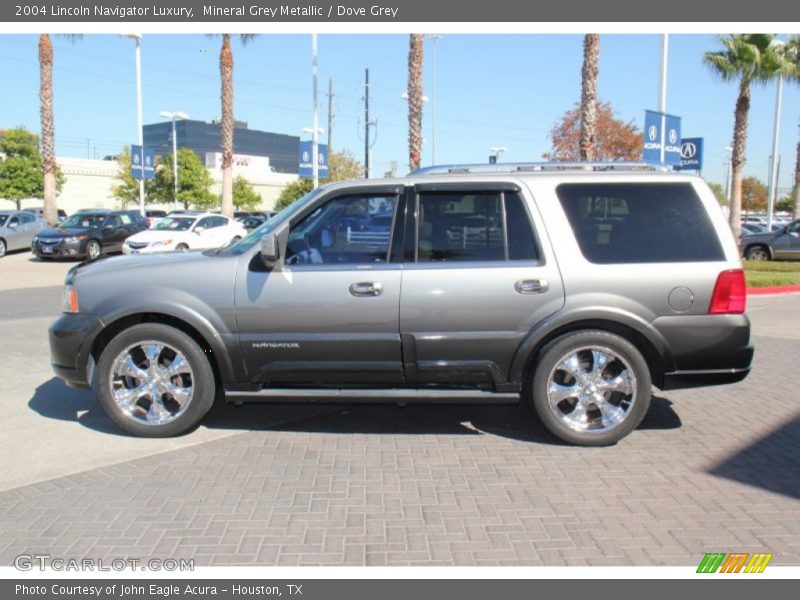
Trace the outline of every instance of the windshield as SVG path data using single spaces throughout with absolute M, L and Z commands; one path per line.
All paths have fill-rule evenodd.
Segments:
M 5 225 L 6 222 L 9 216 L 8 214 L 0 214 L 0 227 Z
M 60 223 L 60 227 L 67 228 L 97 228 L 101 226 L 105 219 L 105 215 L 91 214 L 74 214 Z
M 153 225 L 151 229 L 156 230 L 187 231 L 191 227 L 195 220 L 195 217 L 167 217 L 162 219 Z
M 261 238 L 266 234 L 274 230 L 281 224 L 309 203 L 313 201 L 319 194 L 323 192 L 326 186 L 324 186 L 310 192 L 279 212 L 260 226 L 252 231 L 238 242 L 223 250 L 220 254 L 225 255 L 239 255 L 245 252 L 260 242 Z

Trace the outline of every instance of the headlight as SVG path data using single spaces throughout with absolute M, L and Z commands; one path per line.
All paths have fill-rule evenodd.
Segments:
M 79 308 L 77 292 L 74 286 L 70 284 L 65 285 L 62 301 L 62 311 L 68 313 L 78 313 Z
M 37 236 L 34 236 L 32 240 L 33 243 L 37 243 L 39 240 L 38 234 Z
M 168 239 L 166 240 L 162 240 L 153 242 L 151 245 L 154 246 L 163 246 L 172 244 L 173 240 L 172 239 Z
M 87 236 L 83 235 L 79 236 L 72 236 L 64 238 L 64 242 L 67 243 L 73 243 L 86 239 Z

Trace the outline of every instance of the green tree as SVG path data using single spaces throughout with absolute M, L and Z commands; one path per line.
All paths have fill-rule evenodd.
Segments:
M 776 201 L 774 208 L 775 212 L 785 212 L 792 213 L 794 208 L 795 204 L 794 196 L 797 194 L 797 190 L 794 190 L 792 194 L 786 196 Z
M 139 201 L 139 180 L 134 178 L 131 174 L 131 158 L 130 147 L 126 145 L 117 157 L 117 162 L 119 169 L 115 179 L 118 183 L 112 187 L 112 192 L 117 199 L 119 199 L 123 209 L 129 204 L 138 205 Z M 154 193 L 155 179 L 147 179 L 145 182 L 145 190 L 144 200 L 146 204 L 149 203 L 162 200 L 156 199 Z M 172 193 L 168 201 L 172 201 Z
M 209 189 L 213 182 L 212 177 L 197 155 L 191 150 L 187 148 L 180 148 L 177 153 L 178 171 L 178 200 L 187 210 L 191 205 L 204 211 L 215 206 L 219 199 Z M 174 191 L 173 159 L 171 153 L 160 160 L 157 167 L 152 189 L 152 201 L 165 203 L 173 201 Z
M 329 178 L 320 181 L 323 183 L 361 178 L 364 167 L 348 149 L 341 152 L 331 152 L 328 158 L 329 166 Z M 313 181 L 308 178 L 301 178 L 291 183 L 283 189 L 276 204 L 276 209 L 281 210 L 311 191 L 313 187 Z
M 727 206 L 728 202 L 723 186 L 719 183 L 707 181 L 707 184 L 714 194 L 716 198 L 720 205 Z
M 753 211 L 765 210 L 767 205 L 768 190 L 767 186 L 756 177 L 747 177 L 742 180 L 742 207 L 746 212 Z
M 251 211 L 256 209 L 262 202 L 261 196 L 257 193 L 252 185 L 243 177 L 240 175 L 235 177 L 233 184 L 233 203 L 235 208 L 240 210 Z
M 40 152 L 37 136 L 20 127 L 7 131 L 0 139 L 0 151 L 4 156 L 0 161 L 0 197 L 12 200 L 16 203 L 17 209 L 21 209 L 21 200 L 28 198 L 42 198 L 44 194 L 44 182 L 43 159 Z M 54 190 L 56 194 L 61 191 L 65 178 L 57 166 L 54 175 Z
M 775 41 L 774 34 L 734 34 L 720 37 L 721 50 L 705 53 L 704 62 L 723 81 L 737 82 L 739 90 L 735 107 L 731 164 L 732 168 L 732 187 L 729 220 L 736 238 L 741 234 L 741 212 L 743 201 L 743 170 L 745 161 L 747 132 L 751 95 L 751 85 L 756 84 L 763 84 L 781 75 L 790 75 L 793 69 L 791 61 L 787 59 L 785 51 Z

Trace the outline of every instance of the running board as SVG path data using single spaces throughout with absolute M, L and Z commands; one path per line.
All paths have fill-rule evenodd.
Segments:
M 504 393 L 476 390 L 414 389 L 384 389 L 276 388 L 272 387 L 256 391 L 226 391 L 226 399 L 236 402 L 293 402 L 302 401 L 312 403 L 354 403 L 358 402 L 377 403 L 403 403 L 408 402 L 461 404 L 462 403 L 517 403 L 520 399 L 520 393 Z

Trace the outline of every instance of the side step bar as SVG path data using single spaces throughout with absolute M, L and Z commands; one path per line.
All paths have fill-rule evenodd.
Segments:
M 504 393 L 476 390 L 416 389 L 406 389 L 394 388 L 386 389 L 374 388 L 370 389 L 324 388 L 276 388 L 272 387 L 256 391 L 226 391 L 226 399 L 237 403 L 246 402 L 297 402 L 320 403 L 402 403 L 407 402 L 460 404 L 465 403 L 517 403 L 520 399 L 520 393 Z

